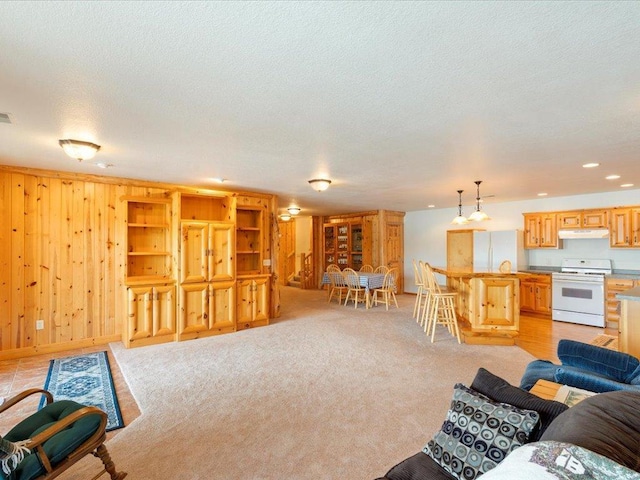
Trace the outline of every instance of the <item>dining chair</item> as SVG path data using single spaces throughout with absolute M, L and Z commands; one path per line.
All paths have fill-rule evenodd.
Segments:
M 374 273 L 386 274 L 389 270 L 389 269 L 390 268 L 385 265 L 381 265 L 377 267 L 376 267 L 374 271 Z
M 370 265 L 363 265 L 359 270 L 360 272 L 373 273 L 374 271 L 373 267 Z
M 347 293 L 344 305 L 347 305 L 350 297 L 354 303 L 354 308 L 357 308 L 359 302 L 364 302 L 366 308 L 369 308 L 369 296 L 366 288 L 360 284 L 360 279 L 358 273 L 354 270 L 350 268 L 345 268 L 342 272 L 347 289 Z
M 376 307 L 378 304 L 378 294 L 382 295 L 382 301 L 385 305 L 387 311 L 392 298 L 397 309 L 398 307 L 396 296 L 398 268 L 393 268 L 389 269 L 385 276 L 382 287 L 373 289 L 372 302 Z
M 429 264 L 424 263 L 427 274 L 428 287 L 430 290 L 430 302 L 427 320 L 427 336 L 430 333 L 432 344 L 434 341 L 436 325 L 446 325 L 450 333 L 456 337 L 459 344 L 461 343 L 455 308 L 455 300 L 458 294 L 457 292 L 448 290 L 442 287 L 437 283 L 435 275 Z
M 341 304 L 342 302 L 343 295 L 347 296 L 346 295 L 348 289 L 344 281 L 344 278 L 340 269 L 337 265 L 332 264 L 327 267 L 326 273 L 329 279 L 329 287 L 328 285 L 329 292 L 328 299 L 328 303 L 330 303 L 334 295 L 337 295 L 338 303 Z
M 416 298 L 414 304 L 413 317 L 416 318 L 416 321 L 420 322 L 421 317 L 420 313 L 424 284 L 422 274 L 419 266 L 415 259 L 412 260 L 413 265 L 414 275 L 414 283 L 417 288 L 417 293 Z

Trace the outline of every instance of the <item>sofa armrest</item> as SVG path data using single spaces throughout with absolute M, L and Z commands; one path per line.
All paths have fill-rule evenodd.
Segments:
M 634 356 L 605 348 L 571 340 L 563 339 L 558 343 L 557 354 L 563 366 L 568 366 L 592 372 L 601 376 L 610 378 L 618 382 L 630 384 L 636 383 L 640 377 L 640 360 Z
M 581 369 L 568 366 L 561 366 L 556 369 L 554 381 L 561 384 L 567 385 L 597 393 L 622 390 L 640 392 L 640 385 L 632 385 L 614 380 L 610 378 L 591 372 Z

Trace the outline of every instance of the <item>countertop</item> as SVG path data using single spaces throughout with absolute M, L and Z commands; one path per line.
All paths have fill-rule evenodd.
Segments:
M 620 293 L 616 294 L 616 298 L 623 300 L 640 301 L 640 286 L 638 286 Z

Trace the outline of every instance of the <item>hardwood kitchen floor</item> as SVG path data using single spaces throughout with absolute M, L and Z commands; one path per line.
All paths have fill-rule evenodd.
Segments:
M 140 415 L 140 410 L 121 373 L 119 367 L 107 345 L 93 347 L 17 359 L 0 361 L 0 397 L 10 397 L 28 388 L 42 388 L 46 379 L 50 360 L 71 355 L 104 350 L 108 352 L 113 378 L 125 425 L 129 424 Z M 520 334 L 517 339 L 516 344 L 536 357 L 557 362 L 556 350 L 558 342 L 561 338 L 571 339 L 588 343 L 598 335 L 604 333 L 617 336 L 617 331 L 613 330 L 559 322 L 554 322 L 549 318 L 526 315 L 520 315 Z M 0 418 L 0 432 L 6 432 L 21 419 L 36 409 L 40 397 L 35 396 L 31 402 L 25 401 L 23 407 L 16 406 L 4 413 Z M 109 438 L 123 430 L 119 429 L 108 433 Z

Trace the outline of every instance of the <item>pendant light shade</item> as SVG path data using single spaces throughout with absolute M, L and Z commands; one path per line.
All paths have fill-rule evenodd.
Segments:
M 475 181 L 476 187 L 477 185 L 476 210 L 469 216 L 469 221 L 481 221 L 490 220 L 490 218 L 485 212 L 481 211 L 480 206 L 480 199 L 481 201 L 479 190 L 480 185 L 483 181 Z
M 453 219 L 451 223 L 451 224 L 458 225 L 463 225 L 469 223 L 468 219 L 462 215 L 462 204 L 461 195 L 463 192 L 463 190 L 458 190 L 459 199 L 458 212 L 458 216 Z

